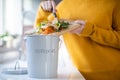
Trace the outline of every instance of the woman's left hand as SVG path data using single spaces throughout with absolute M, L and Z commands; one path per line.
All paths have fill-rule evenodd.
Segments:
M 82 20 L 77 20 L 73 22 L 81 25 L 75 29 L 70 31 L 71 33 L 80 34 L 84 28 L 86 22 Z

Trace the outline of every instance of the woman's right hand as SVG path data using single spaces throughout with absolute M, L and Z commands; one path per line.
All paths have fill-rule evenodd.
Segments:
M 54 0 L 48 0 L 46 1 L 42 1 L 41 4 L 42 9 L 46 11 L 52 12 L 56 12 L 56 8 L 55 10 L 56 4 Z

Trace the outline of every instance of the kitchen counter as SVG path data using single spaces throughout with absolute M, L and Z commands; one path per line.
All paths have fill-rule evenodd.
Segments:
M 10 68 L 11 66 L 13 69 L 15 62 L 15 61 L 12 62 L 4 64 L 0 64 L 0 80 L 86 80 L 84 78 L 78 70 L 72 65 L 66 66 L 62 64 L 58 64 L 58 77 L 57 78 L 49 79 L 39 79 L 29 78 L 27 74 L 21 75 L 13 75 L 1 73 L 2 69 L 6 67 Z M 22 67 L 27 67 L 26 62 L 27 61 L 23 61 L 19 62 L 22 64 Z

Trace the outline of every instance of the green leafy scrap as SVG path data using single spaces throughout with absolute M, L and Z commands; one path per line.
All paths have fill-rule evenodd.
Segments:
M 58 21 L 56 24 L 58 28 L 57 32 L 58 31 L 62 30 L 60 29 L 64 29 L 68 28 L 69 23 L 67 22 L 62 21 Z

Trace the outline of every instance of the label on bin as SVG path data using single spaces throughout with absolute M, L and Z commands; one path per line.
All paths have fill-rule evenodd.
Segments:
M 35 48 L 34 53 L 40 53 L 44 54 L 55 53 L 58 51 L 54 49 L 36 49 Z

